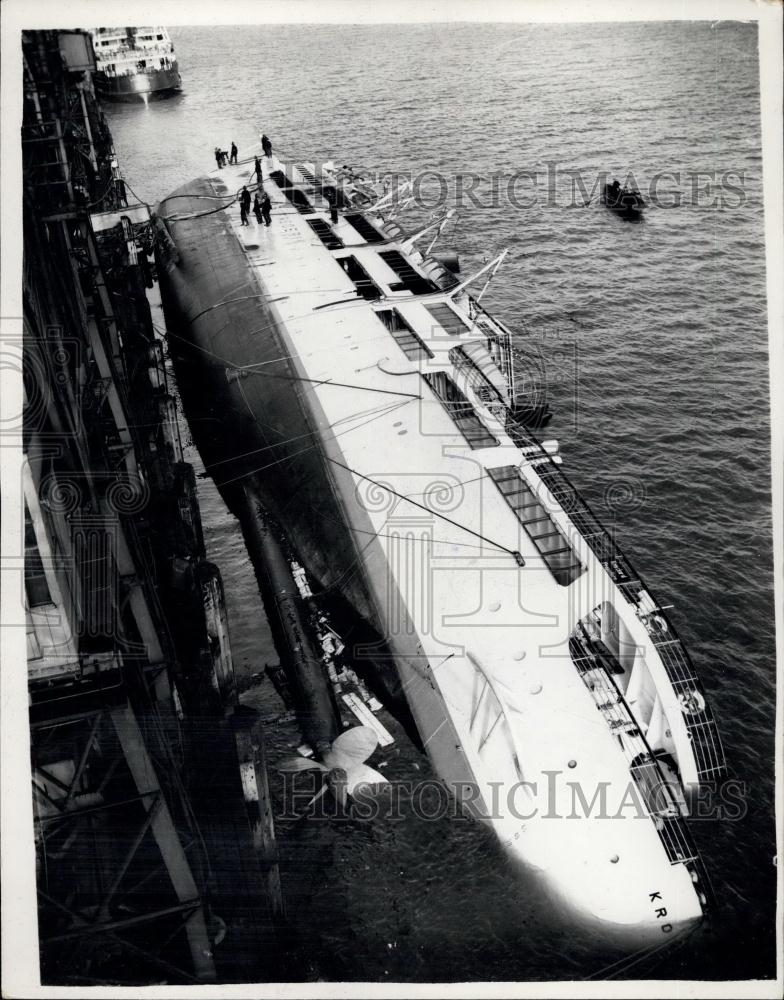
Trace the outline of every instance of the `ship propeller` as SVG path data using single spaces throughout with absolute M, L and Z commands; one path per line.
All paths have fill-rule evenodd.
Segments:
M 308 804 L 309 807 L 330 789 L 340 804 L 344 806 L 348 795 L 353 795 L 359 787 L 387 784 L 389 779 L 365 763 L 378 746 L 378 736 L 372 728 L 365 726 L 358 726 L 345 731 L 336 738 L 329 749 L 323 755 L 323 762 L 300 756 L 285 758 L 276 765 L 279 773 L 294 773 L 307 770 L 322 770 L 327 775 L 325 784 Z

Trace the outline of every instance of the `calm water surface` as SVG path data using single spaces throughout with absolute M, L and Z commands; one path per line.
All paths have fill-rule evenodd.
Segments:
M 236 141 L 243 158 L 265 130 L 280 155 L 399 172 L 439 171 L 455 195 L 455 176 L 538 171 L 537 200 L 493 203 L 491 181 L 479 179 L 448 245 L 459 251 L 466 274 L 507 246 L 512 251 L 484 299 L 542 364 L 555 417 L 547 432 L 560 440 L 567 471 L 671 613 L 713 701 L 734 775 L 745 783 L 747 812 L 738 822 L 704 821 L 694 830 L 715 884 L 719 910 L 687 943 L 623 967 L 601 942 L 546 928 L 547 903 L 516 880 L 491 835 L 466 820 L 382 822 L 281 826 L 290 914 L 302 945 L 302 976 L 364 980 L 506 980 L 624 976 L 723 978 L 767 976 L 773 974 L 773 747 L 774 695 L 768 373 L 756 26 L 738 23 L 666 23 L 641 25 L 475 25 L 173 28 L 184 84 L 183 95 L 143 106 L 114 106 L 107 109 L 122 167 L 134 191 L 150 203 L 213 166 L 212 149 Z M 240 534 L 206 480 L 201 501 L 210 554 L 224 572 L 238 669 L 252 671 L 276 660 Z M 643 191 L 661 170 L 675 174 L 661 186 L 676 208 L 651 207 L 642 226 L 624 224 L 596 203 L 571 208 L 569 173 L 580 170 L 589 194 L 597 171 L 632 172 Z M 730 171 L 743 175 L 743 204 L 729 191 L 723 209 L 693 196 L 692 176 Z M 419 755 L 401 739 L 387 775 L 410 778 Z M 273 755 L 297 737 L 281 725 L 269 733 Z M 432 175 L 420 192 L 432 200 L 439 186 Z M 275 697 L 261 689 L 261 706 L 276 712 Z M 414 206 L 411 224 L 429 213 Z

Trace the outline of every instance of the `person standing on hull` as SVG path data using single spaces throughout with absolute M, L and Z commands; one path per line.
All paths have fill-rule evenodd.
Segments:
M 263 220 L 262 217 L 262 205 L 257 191 L 254 197 L 253 207 L 253 211 L 256 218 L 258 224 L 261 225 Z
M 271 202 L 267 193 L 265 191 L 261 205 L 261 209 L 266 227 L 271 225 Z
M 258 184 L 261 185 L 262 183 L 262 168 L 260 159 L 256 155 L 255 160 L 254 169 L 254 173 L 257 178 Z
M 222 154 L 220 149 L 216 145 L 215 149 L 214 154 L 218 168 L 222 168 L 223 163 L 222 162 Z
M 237 165 L 237 158 L 238 150 L 235 143 L 232 140 L 231 145 L 230 165 L 231 164 Z
M 266 134 L 262 134 L 261 141 L 263 152 L 265 157 L 269 158 L 272 154 L 272 146 L 270 141 Z
M 326 194 L 326 198 L 330 206 L 330 219 L 333 224 L 336 224 L 338 221 L 338 214 L 336 198 Z
M 248 215 L 251 205 L 251 199 L 250 194 L 245 186 L 243 186 L 239 198 L 241 209 L 241 225 L 248 225 Z

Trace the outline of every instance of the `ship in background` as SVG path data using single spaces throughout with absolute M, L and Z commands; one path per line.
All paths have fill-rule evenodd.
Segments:
M 639 946 L 676 937 L 697 924 L 711 900 L 707 876 L 686 825 L 689 794 L 721 778 L 726 766 L 717 726 L 693 666 L 665 611 L 563 472 L 557 442 L 540 441 L 531 427 L 542 424 L 541 401 L 521 398 L 509 374 L 513 333 L 479 303 L 502 255 L 465 280 L 431 252 L 441 228 L 440 219 L 411 234 L 398 226 L 390 193 L 362 191 L 334 167 L 267 159 L 263 187 L 273 203 L 272 225 L 241 225 L 235 191 L 254 182 L 250 160 L 182 186 L 158 208 L 168 232 L 158 268 L 168 333 L 186 414 L 208 471 L 240 523 L 260 582 L 269 575 L 264 544 L 266 510 L 276 519 L 319 599 L 345 609 L 357 670 L 369 668 L 388 706 L 403 704 L 432 763 L 449 786 L 475 792 L 463 808 L 491 826 L 506 850 L 574 920 Z M 575 812 L 575 786 L 588 800 L 599 794 L 606 807 Z M 309 745 L 321 757 L 333 734 L 326 730 Z
M 102 97 L 117 100 L 147 100 L 152 96 L 160 96 L 181 90 L 181 79 L 173 44 L 166 28 L 159 26 L 147 27 L 98 28 L 91 31 L 96 60 L 95 87 Z

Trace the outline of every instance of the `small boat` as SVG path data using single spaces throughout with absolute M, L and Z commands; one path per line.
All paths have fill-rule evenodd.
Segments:
M 627 220 L 640 221 L 646 204 L 640 192 L 636 189 L 621 185 L 618 180 L 603 185 L 602 192 L 602 201 L 609 209 Z

